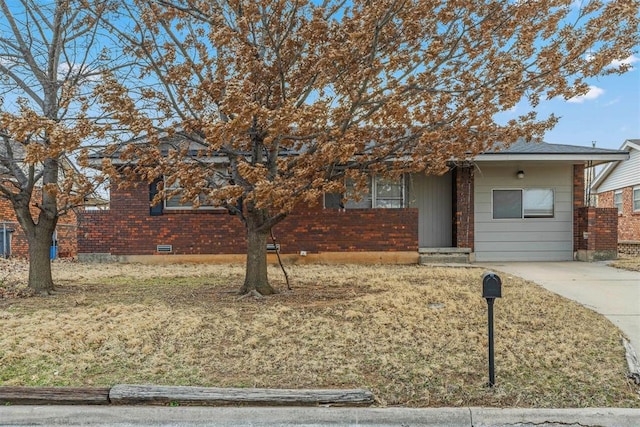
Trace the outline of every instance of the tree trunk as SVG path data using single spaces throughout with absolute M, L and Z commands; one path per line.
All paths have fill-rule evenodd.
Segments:
M 264 229 L 260 227 L 264 225 L 260 213 L 250 213 L 246 219 L 247 241 L 247 259 L 246 264 L 245 281 L 239 293 L 246 294 L 255 290 L 263 295 L 270 295 L 275 293 L 275 291 L 268 282 L 267 269 L 267 240 L 270 233 L 270 229 Z
M 35 229 L 35 233 L 27 233 L 29 251 L 29 273 L 28 286 L 40 294 L 50 294 L 54 289 L 51 266 L 50 253 L 53 231 L 49 231 L 47 226 L 46 228 L 36 224 Z
M 44 189 L 47 184 L 56 183 L 58 174 L 57 160 L 47 159 L 44 167 L 42 191 L 37 220 L 34 220 L 30 207 L 33 196 L 33 186 L 29 186 L 13 199 L 13 205 L 17 219 L 24 232 L 28 242 L 29 264 L 29 273 L 28 286 L 40 294 L 50 294 L 54 289 L 51 270 L 50 249 L 54 232 L 58 221 L 58 214 L 56 196 Z

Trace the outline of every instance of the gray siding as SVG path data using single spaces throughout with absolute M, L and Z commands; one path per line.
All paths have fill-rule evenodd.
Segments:
M 410 207 L 419 209 L 419 246 L 423 248 L 452 247 L 452 176 L 450 172 L 441 176 L 428 176 L 424 174 L 414 174 L 411 178 L 411 192 Z
M 630 149 L 630 158 L 625 161 L 621 161 L 616 164 L 610 173 L 598 187 L 596 192 L 600 193 L 640 184 L 640 151 L 634 149 Z
M 533 164 L 527 165 L 510 166 L 479 164 L 475 176 L 475 252 L 477 261 L 556 261 L 573 259 L 573 212 L 572 165 L 549 163 L 547 167 Z M 492 211 L 492 189 L 516 189 L 518 188 L 552 188 L 554 192 L 554 218 L 493 219 Z M 516 179 L 516 173 L 520 169 L 525 171 L 525 179 Z

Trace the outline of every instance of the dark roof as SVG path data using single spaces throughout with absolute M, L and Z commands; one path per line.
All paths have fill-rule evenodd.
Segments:
M 620 150 L 592 147 L 578 146 L 562 144 L 554 144 L 541 141 L 529 141 L 520 139 L 506 148 L 504 148 L 504 144 L 499 143 L 494 145 L 493 149 L 483 154 L 539 154 L 621 154 Z

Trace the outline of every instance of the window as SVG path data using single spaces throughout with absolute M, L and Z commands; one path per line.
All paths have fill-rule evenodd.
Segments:
M 394 180 L 381 177 L 369 177 L 367 180 L 368 191 L 357 196 L 353 181 L 347 179 L 346 186 L 347 189 L 346 196 L 347 201 L 341 206 L 342 194 L 325 194 L 325 208 L 336 208 L 343 207 L 347 209 L 392 208 L 403 208 L 405 205 L 405 187 L 404 176 Z
M 492 198 L 493 214 L 493 219 L 510 219 L 533 218 L 550 218 L 554 217 L 554 193 L 553 189 L 536 188 L 530 189 L 503 189 L 493 190 Z
M 552 189 L 524 189 L 524 218 L 546 218 L 554 216 L 554 193 Z
M 493 218 L 497 219 L 522 218 L 522 190 L 493 190 Z
M 194 204 L 195 200 L 182 200 L 183 196 L 180 185 L 179 180 L 175 180 L 171 185 L 166 185 L 167 194 L 174 194 L 165 198 L 164 203 L 164 207 L 168 209 L 194 209 Z M 210 209 L 214 207 L 212 203 L 206 198 L 204 194 L 201 194 L 198 198 L 199 204 L 199 208 Z
M 636 212 L 640 211 L 640 186 L 633 188 L 633 208 L 634 212 Z
M 165 208 L 173 208 L 190 209 L 193 207 L 193 203 L 190 201 L 182 201 L 182 194 L 180 185 L 178 180 L 175 180 L 171 185 L 167 185 L 167 181 L 165 179 L 165 188 L 168 194 L 172 193 L 177 190 L 178 192 L 171 196 L 166 197 L 164 202 L 165 204 Z
M 371 191 L 374 193 L 374 198 L 373 205 L 377 208 L 402 208 L 404 205 L 403 201 L 404 199 L 404 179 L 395 180 L 380 178 L 375 178 L 374 183 L 375 191 Z
M 614 193 L 614 207 L 618 208 L 618 213 L 621 214 L 623 213 L 623 207 L 622 198 L 623 194 L 622 190 L 616 190 Z

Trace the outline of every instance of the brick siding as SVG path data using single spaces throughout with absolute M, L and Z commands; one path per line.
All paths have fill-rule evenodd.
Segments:
M 573 227 L 574 241 L 573 246 L 575 251 L 579 250 L 583 244 L 583 233 L 579 230 L 580 226 L 578 222 L 582 220 L 579 216 L 579 209 L 585 206 L 585 176 L 584 165 L 573 165 Z
M 622 189 L 622 211 L 618 217 L 618 237 L 620 241 L 640 241 L 640 211 L 633 212 L 633 187 L 627 187 Z M 614 207 L 614 191 L 610 191 L 598 194 L 598 207 Z
M 9 201 L 5 199 L 0 199 L 0 238 L 2 237 L 1 230 L 5 227 L 10 230 L 15 230 L 11 234 L 11 257 L 28 258 L 28 243 L 25 234 L 17 220 L 13 207 Z M 77 219 L 75 211 L 70 211 L 59 218 L 56 230 L 57 234 L 58 252 L 58 256 L 66 258 L 77 256 Z M 37 208 L 33 204 L 31 210 L 32 216 L 38 214 Z
M 474 183 L 473 166 L 467 166 L 463 167 L 459 167 L 453 170 L 455 183 L 453 199 L 453 209 L 454 215 L 453 222 L 454 226 L 453 231 L 453 240 L 458 248 L 468 248 L 474 251 Z
M 577 221 L 574 228 L 577 239 L 576 250 L 600 251 L 617 251 L 617 245 L 618 241 L 617 232 L 618 219 L 617 210 L 614 208 L 579 207 L 576 211 Z
M 640 256 L 640 241 L 618 241 L 618 253 L 633 256 Z
M 246 252 L 245 228 L 239 218 L 228 214 L 226 210 L 165 210 L 162 215 L 154 216 L 150 214 L 148 184 L 139 184 L 127 189 L 112 189 L 110 211 L 83 211 L 79 216 L 78 253 L 108 253 L 112 255 L 144 255 L 157 254 L 156 245 L 172 245 L 173 254 L 241 254 Z M 312 253 L 343 251 L 418 251 L 418 209 L 356 209 L 352 210 L 324 209 L 321 205 L 298 210 L 273 229 L 282 253 L 297 253 L 302 250 Z

